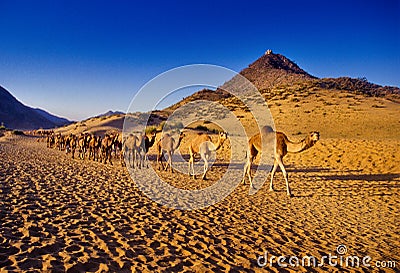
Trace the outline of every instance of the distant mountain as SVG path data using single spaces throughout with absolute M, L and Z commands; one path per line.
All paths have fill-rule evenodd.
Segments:
M 58 117 L 47 112 L 46 111 L 39 108 L 32 109 L 35 111 L 39 114 L 44 117 L 58 126 L 62 126 L 71 123 L 68 119 L 64 118 Z
M 55 116 L 41 109 L 35 109 L 27 106 L 18 101 L 11 93 L 4 88 L 0 86 L 0 123 L 3 123 L 5 127 L 11 129 L 27 130 L 40 129 L 38 128 L 48 129 L 62 126 L 71 123 L 71 122 L 66 119 Z
M 107 113 L 100 114 L 94 117 L 112 116 L 113 115 L 122 115 L 120 114 L 124 115 L 126 113 L 119 111 L 114 111 L 110 110 L 106 112 Z

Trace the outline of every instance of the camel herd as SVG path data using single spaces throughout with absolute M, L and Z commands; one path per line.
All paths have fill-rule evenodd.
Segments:
M 84 133 L 77 135 L 73 134 L 65 135 L 58 133 L 50 132 L 46 137 L 47 148 L 53 148 L 70 153 L 72 158 L 74 159 L 77 152 L 79 158 L 84 160 L 86 158 L 105 163 L 109 162 L 112 166 L 112 153 L 114 152 L 115 156 L 118 152 L 121 154 L 122 148 L 122 137 L 120 133 L 115 133 L 105 134 L 103 138 L 100 136 L 95 136 L 94 134 Z
M 156 131 L 151 132 L 150 135 L 142 134 L 130 134 L 123 139 L 121 132 L 113 132 L 107 133 L 102 137 L 87 133 L 63 135 L 54 133 L 53 131 L 47 131 L 41 134 L 45 136 L 47 148 L 53 148 L 70 153 L 72 158 L 75 158 L 75 152 L 81 160 L 87 159 L 112 164 L 112 157 L 119 159 L 121 165 L 129 164 L 133 168 L 138 168 L 149 167 L 148 158 L 147 154 L 151 147 L 156 144 L 157 157 L 156 162 L 160 170 L 173 172 L 173 154 L 179 147 L 185 134 L 181 132 L 178 138 L 174 138 L 168 133 L 163 134 L 160 139 L 156 142 Z M 268 139 L 275 138 L 274 163 L 271 173 L 270 184 L 270 190 L 273 191 L 273 180 L 275 172 L 279 166 L 283 174 L 286 183 L 287 195 L 291 196 L 287 173 L 283 163 L 283 157 L 288 153 L 298 153 L 306 150 L 314 146 L 319 139 L 319 132 L 312 131 L 302 140 L 298 142 L 290 141 L 284 133 L 280 132 L 275 132 L 270 126 L 265 126 L 259 133 L 250 138 L 248 142 L 247 157 L 243 172 L 242 184 L 247 176 L 252 187 L 251 167 L 255 158 L 261 151 L 262 139 Z M 195 179 L 194 163 L 196 155 L 200 155 L 200 157 L 204 162 L 204 168 L 202 179 L 207 179 L 206 175 L 209 168 L 209 161 L 212 151 L 217 151 L 228 137 L 227 132 L 219 132 L 217 143 L 213 143 L 211 137 L 206 133 L 199 133 L 193 137 L 189 143 L 189 152 L 190 158 L 188 162 L 188 174 Z M 168 158 L 165 167 L 163 163 L 164 154 Z

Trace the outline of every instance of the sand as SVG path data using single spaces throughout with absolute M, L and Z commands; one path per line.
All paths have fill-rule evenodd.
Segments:
M 312 149 L 300 154 L 288 155 L 285 159 L 293 195 L 292 199 L 286 196 L 284 181 L 281 172 L 274 179 L 276 192 L 269 192 L 267 184 L 254 195 L 248 196 L 248 185 L 240 185 L 225 199 L 216 205 L 192 211 L 175 210 L 156 204 L 139 191 L 126 170 L 115 161 L 114 166 L 86 160 L 73 159 L 63 152 L 46 148 L 46 144 L 31 137 L 9 136 L 0 140 L 0 272 L 241 272 L 378 272 L 375 262 L 397 260 L 397 268 L 381 272 L 395 272 L 400 270 L 400 237 L 398 220 L 400 195 L 400 162 L 399 105 L 383 99 L 359 97 L 350 98 L 338 93 L 333 95 L 323 94 L 330 104 L 324 106 L 322 101 L 308 99 L 303 103 L 288 98 L 271 107 L 279 130 L 286 131 L 290 139 L 299 140 L 310 130 L 321 131 L 321 139 Z M 358 268 L 324 265 L 320 267 L 292 266 L 281 268 L 276 264 L 261 266 L 256 261 L 265 254 L 303 257 L 310 254 L 318 258 L 328 254 L 337 255 L 336 248 L 343 243 L 347 248 L 346 255 L 370 256 L 372 268 L 362 266 Z M 217 180 L 225 171 L 223 163 L 211 168 L 209 181 L 191 180 L 186 174 L 162 172 L 163 176 L 183 187 L 195 188 Z M 226 161 L 227 146 L 224 148 L 218 162 Z M 355 106 L 349 108 L 344 102 L 350 99 Z M 154 148 L 149 158 L 154 160 Z M 324 119 L 331 118 L 329 123 Z

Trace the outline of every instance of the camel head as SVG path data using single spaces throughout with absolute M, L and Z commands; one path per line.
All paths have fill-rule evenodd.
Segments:
M 227 138 L 228 135 L 227 132 L 220 132 L 219 135 L 219 141 L 220 145 L 218 146 L 221 146 Z
M 227 132 L 220 132 L 219 134 L 219 138 L 225 140 L 226 140 L 228 135 Z
M 317 131 L 313 131 L 309 133 L 308 138 L 311 145 L 311 146 L 315 144 L 320 138 L 320 133 Z

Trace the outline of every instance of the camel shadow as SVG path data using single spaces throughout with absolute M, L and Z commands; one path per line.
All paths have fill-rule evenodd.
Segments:
M 326 180 L 332 180 L 347 181 L 354 180 L 371 182 L 372 181 L 384 181 L 388 182 L 400 178 L 400 174 L 396 173 L 390 174 L 392 173 L 387 173 L 389 174 L 343 174 L 345 175 L 339 174 L 327 175 L 319 176 L 321 179 Z
M 286 167 L 287 172 L 292 173 L 306 173 L 317 172 L 315 173 L 322 172 L 330 172 L 333 170 L 330 168 L 317 167 L 303 168 L 297 168 L 294 166 L 288 165 L 287 169 Z M 277 171 L 281 171 L 280 170 L 279 166 Z

